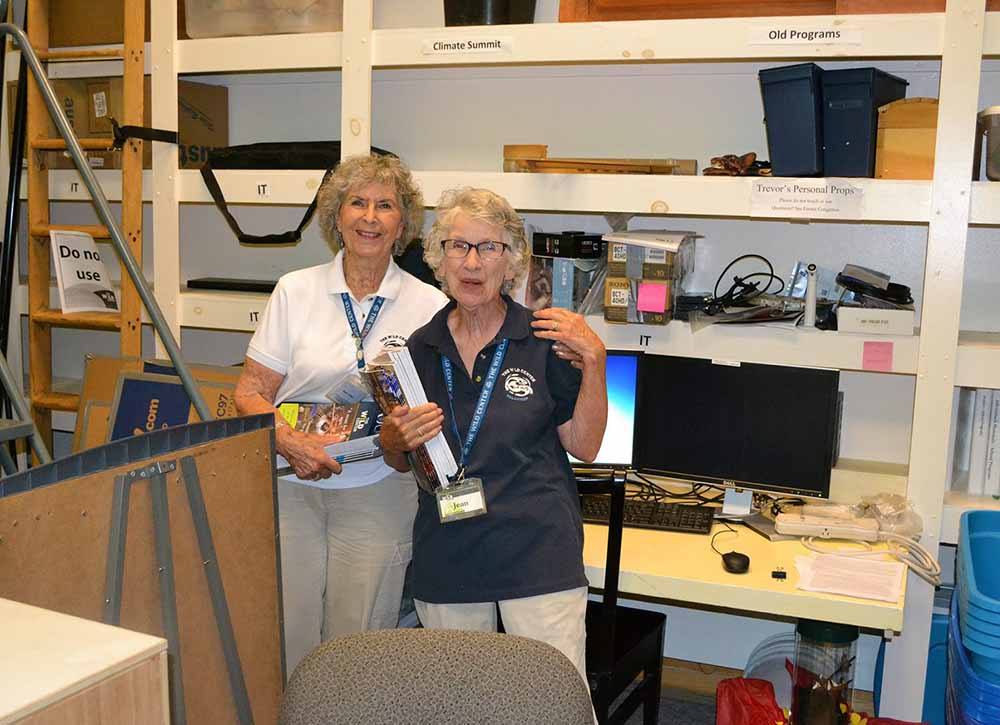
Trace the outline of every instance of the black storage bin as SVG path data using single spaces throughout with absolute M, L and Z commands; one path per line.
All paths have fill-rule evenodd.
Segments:
M 498 24 L 528 24 L 533 23 L 535 12 L 535 0 L 444 0 L 445 26 L 493 25 Z
M 824 150 L 823 163 L 826 176 L 874 177 L 876 151 L 878 107 L 905 97 L 908 81 L 875 68 L 859 68 L 824 72 L 822 77 L 823 107 L 823 132 Z
M 773 176 L 815 176 L 823 174 L 822 68 L 812 63 L 805 63 L 759 71 L 759 78 L 764 106 L 767 137 Z

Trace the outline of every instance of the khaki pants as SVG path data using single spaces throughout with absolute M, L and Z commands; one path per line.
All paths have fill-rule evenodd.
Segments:
M 588 593 L 587 586 L 559 592 L 497 602 L 436 604 L 414 599 L 418 615 L 424 627 L 473 631 L 497 631 L 496 605 L 499 605 L 505 631 L 509 634 L 530 638 L 550 644 L 564 654 L 577 668 L 586 683 L 586 669 L 585 654 L 586 636 L 585 621 Z
M 325 489 L 278 480 L 278 496 L 286 665 L 288 676 L 309 651 L 326 639 L 372 629 L 394 628 L 397 624 L 404 580 L 412 549 L 412 529 L 417 503 L 417 487 L 411 474 L 394 474 L 373 485 L 346 489 Z

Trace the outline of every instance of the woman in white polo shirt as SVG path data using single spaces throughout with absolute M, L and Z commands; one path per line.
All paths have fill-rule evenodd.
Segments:
M 344 160 L 326 182 L 317 197 L 317 211 L 323 234 L 337 253 L 331 263 L 288 273 L 279 280 L 248 348 L 244 370 L 236 389 L 236 405 L 241 414 L 275 412 L 276 446 L 297 474 L 277 481 L 287 669 L 289 673 L 310 649 L 329 638 L 363 630 L 396 627 L 406 567 L 410 559 L 417 490 L 411 475 L 397 473 L 380 458 L 340 465 L 326 454 L 324 446 L 339 439 L 293 431 L 274 407 L 283 402 L 329 402 L 327 395 L 335 387 L 358 382 L 357 369 L 389 346 L 403 345 L 412 332 L 427 323 L 448 300 L 443 293 L 401 270 L 392 259 L 422 230 L 423 199 L 407 168 L 393 156 L 359 156 Z

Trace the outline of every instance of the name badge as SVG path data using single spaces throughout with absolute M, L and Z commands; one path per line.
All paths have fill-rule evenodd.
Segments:
M 438 506 L 439 519 L 441 523 L 445 523 L 480 516 L 487 512 L 483 488 L 482 479 L 477 477 L 467 478 L 456 484 L 445 489 L 439 489 L 435 494 Z

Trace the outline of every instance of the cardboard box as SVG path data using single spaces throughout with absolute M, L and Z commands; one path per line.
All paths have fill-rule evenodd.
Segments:
M 875 177 L 887 179 L 932 179 L 934 166 L 938 110 L 938 99 L 920 97 L 897 100 L 879 108 L 875 168 Z
M 607 246 L 607 258 L 608 276 L 613 277 L 624 277 L 638 279 L 643 277 L 643 270 L 646 259 L 645 248 L 620 242 L 609 242 Z
M 884 309 L 856 307 L 840 305 L 837 309 L 838 332 L 872 334 L 899 335 L 911 336 L 914 334 L 915 312 L 911 309 Z
M 674 259 L 675 255 L 670 253 L 663 249 L 649 248 L 645 248 L 642 269 L 642 278 L 646 280 L 670 280 L 673 276 Z
M 660 280 L 641 280 L 609 276 L 605 281 L 604 308 L 604 319 L 608 322 L 619 324 L 650 324 L 665 325 L 670 321 L 672 307 L 671 282 Z M 643 311 L 639 309 L 639 301 L 642 285 L 651 285 L 662 287 L 663 311 Z
M 210 148 L 228 146 L 228 87 L 222 86 L 178 81 L 179 168 L 201 168 Z M 122 122 L 122 78 L 100 78 L 56 79 L 52 81 L 54 90 L 78 138 L 111 137 L 110 117 Z M 121 151 L 109 151 L 87 152 L 91 167 L 97 169 L 121 169 Z M 67 153 L 46 153 L 49 169 L 71 169 L 75 166 Z M 144 86 L 143 113 L 145 127 L 150 125 L 150 80 L 147 75 Z M 152 143 L 143 143 L 143 169 L 151 168 Z M 16 95 L 16 83 L 12 82 L 8 84 L 8 109 L 13 108 Z M 57 134 L 54 124 L 50 124 L 49 135 L 54 138 Z
M 945 11 L 945 0 L 836 0 L 836 14 L 859 14 L 912 13 L 929 13 Z M 1000 9 L 1000 0 L 987 0 L 987 10 L 995 10 Z
M 93 426 L 101 427 L 100 417 L 95 424 L 94 417 L 97 413 L 86 416 L 87 407 L 93 403 L 108 408 L 103 414 L 104 418 L 108 417 L 122 375 L 150 374 L 174 376 L 174 369 L 170 361 L 104 356 L 86 355 L 81 394 L 81 409 L 84 413 L 78 414 L 74 433 L 73 452 L 93 446 L 93 441 L 106 442 L 107 423 L 100 431 L 89 430 Z M 215 417 L 234 417 L 236 413 L 232 393 L 243 368 L 197 364 L 190 364 L 189 368 Z M 199 420 L 195 415 L 191 420 Z
M 88 45 L 119 44 L 123 42 L 124 8 L 124 0 L 49 0 L 50 36 L 50 48 Z M 177 0 L 178 38 L 186 40 L 184 0 Z M 150 0 L 145 1 L 145 41 L 150 42 Z M 158 0 L 163 3 L 169 0 Z
M 79 445 L 74 441 L 73 451 L 85 450 L 103 445 L 107 440 L 111 404 L 99 401 L 90 401 L 84 406 L 82 414 L 78 414 L 78 418 L 82 418 L 82 431 Z

